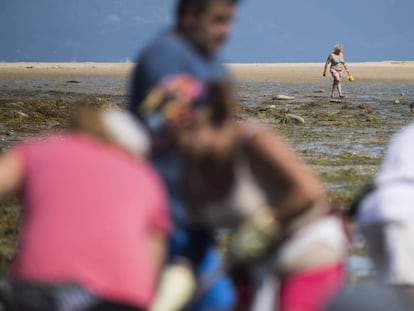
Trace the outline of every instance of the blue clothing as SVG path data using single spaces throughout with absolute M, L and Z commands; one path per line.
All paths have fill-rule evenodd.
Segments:
M 138 108 L 150 91 L 162 80 L 169 75 L 188 74 L 201 81 L 206 82 L 217 79 L 231 79 L 221 60 L 215 56 L 207 57 L 198 52 L 191 44 L 173 32 L 168 32 L 163 34 L 151 43 L 141 54 L 133 74 L 128 109 L 136 114 L 145 123 L 150 120 L 144 115 L 140 115 Z M 170 212 L 173 219 L 174 228 L 170 242 L 170 250 L 169 257 L 171 261 L 178 257 L 185 257 L 193 262 L 201 277 L 210 274 L 211 268 L 220 264 L 220 257 L 214 247 L 214 237 L 201 229 L 192 227 L 189 223 L 183 198 L 182 180 L 183 166 L 183 160 L 179 153 L 171 148 L 167 149 L 154 150 L 153 161 L 164 180 L 169 193 L 170 207 Z M 221 273 L 209 287 L 204 290 L 190 310 L 199 311 L 210 309 L 221 310 L 230 310 L 235 302 L 235 291 L 230 279 Z M 147 125 L 151 131 L 151 126 Z
M 344 64 L 345 61 L 342 59 L 332 59 L 331 64 L 334 66 L 340 64 Z
M 131 95 L 128 108 L 137 114 L 137 108 L 152 88 L 161 80 L 167 76 L 179 74 L 189 74 L 203 82 L 207 82 L 216 79 L 229 79 L 229 74 L 218 57 L 214 56 L 209 57 L 201 55 L 192 45 L 178 35 L 172 32 L 168 32 L 163 34 L 151 43 L 141 54 L 134 72 L 131 88 Z
M 198 277 L 200 285 L 199 288 L 198 299 L 195 299 L 190 305 L 188 309 L 192 311 L 215 310 L 229 310 L 235 305 L 237 296 L 236 291 L 231 281 L 221 273 L 221 258 L 213 248 L 209 248 L 197 270 Z

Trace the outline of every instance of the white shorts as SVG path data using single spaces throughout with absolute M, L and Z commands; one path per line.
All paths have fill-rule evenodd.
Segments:
M 331 67 L 330 72 L 333 78 L 337 78 L 339 80 L 341 79 L 343 71 L 341 70 L 339 70 L 332 68 Z
M 326 216 L 302 228 L 296 232 L 278 248 L 275 264 L 276 271 L 282 274 L 288 274 L 309 269 L 317 268 L 344 261 L 347 254 L 349 244 L 342 221 L 337 216 Z
M 376 267 L 379 277 L 383 279 L 388 283 L 398 285 L 405 285 L 414 286 L 414 221 L 393 221 L 385 223 L 374 223 L 362 227 L 361 232 L 365 237 L 367 244 L 369 253 Z

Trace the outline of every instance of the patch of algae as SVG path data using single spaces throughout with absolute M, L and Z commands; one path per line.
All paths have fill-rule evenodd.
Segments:
M 382 159 L 380 157 L 363 154 L 358 154 L 348 153 L 344 152 L 346 153 L 341 153 L 337 155 L 333 155 L 328 158 L 314 158 L 309 161 L 310 163 L 315 165 L 332 166 L 337 166 L 358 165 L 378 165 Z M 308 150 L 304 150 L 306 154 L 312 153 Z
M 321 173 L 320 177 L 323 183 L 327 185 L 328 191 L 328 197 L 333 204 L 338 206 L 342 206 L 346 208 L 350 206 L 354 199 L 356 194 L 369 183 L 372 179 L 372 175 L 362 174 L 353 168 L 349 168 L 333 172 L 329 172 Z M 332 185 L 337 185 L 341 186 L 341 190 L 336 190 L 336 187 L 329 187 Z
M 36 134 L 51 130 L 64 128 L 74 110 L 83 106 L 100 107 L 107 107 L 118 106 L 119 104 L 102 97 L 89 97 L 91 96 L 72 101 L 57 99 L 32 99 L 16 101 L 5 99 L 0 100 L 0 123 L 2 131 Z
M 20 203 L 14 198 L 0 203 L 0 268 L 0 273 L 6 273 L 10 265 L 14 255 L 18 237 L 19 233 L 20 223 L 21 220 L 20 215 Z
M 354 141 L 364 146 L 385 146 L 392 131 L 391 129 L 402 124 L 404 120 L 389 118 L 385 126 L 384 115 L 373 106 L 365 103 L 356 104 L 348 103 L 332 103 L 321 101 L 302 103 L 297 101 L 282 105 L 275 101 L 266 101 L 254 106 L 237 105 L 236 112 L 239 120 L 260 120 L 273 128 L 287 138 L 288 142 L 294 146 L 305 145 L 306 147 L 301 150 L 297 150 L 299 155 L 303 157 L 307 163 L 314 167 L 326 187 L 329 199 L 336 205 L 347 207 L 352 201 L 355 196 L 372 178 L 382 159 L 382 154 L 369 154 L 363 151 L 357 152 L 347 150 L 344 144 L 345 139 L 348 145 L 352 145 Z M 302 124 L 295 122 L 285 122 L 287 113 L 302 117 L 306 121 Z M 353 134 L 352 138 L 346 133 Z M 367 131 L 372 135 L 366 135 Z

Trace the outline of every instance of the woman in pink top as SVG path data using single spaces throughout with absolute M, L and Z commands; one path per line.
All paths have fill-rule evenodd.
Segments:
M 164 242 L 170 227 L 166 203 L 164 188 L 153 168 L 141 157 L 145 152 L 147 141 L 142 131 L 127 113 L 119 111 L 89 112 L 80 115 L 74 123 L 72 131 L 18 145 L 0 157 L 0 198 L 19 190 L 24 202 L 21 235 L 16 257 L 12 270 L 12 279 L 18 284 L 28 284 L 57 285 L 71 282 L 81 285 L 86 291 L 82 299 L 69 299 L 69 305 L 81 304 L 87 300 L 91 306 L 88 310 L 145 310 L 153 299 L 159 268 L 164 256 Z M 59 296 L 55 304 L 62 304 L 65 299 Z M 53 310 L 61 310 L 62 306 L 55 306 Z M 71 306 L 69 310 L 81 310 Z

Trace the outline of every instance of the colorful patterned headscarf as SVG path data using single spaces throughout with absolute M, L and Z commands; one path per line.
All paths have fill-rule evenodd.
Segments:
M 145 117 L 156 112 L 162 115 L 170 125 L 177 126 L 184 125 L 190 119 L 194 109 L 201 100 L 204 94 L 204 85 L 198 80 L 188 75 L 177 75 L 173 76 L 169 76 L 164 79 L 155 87 L 149 93 L 140 106 L 139 114 Z
M 167 76 L 152 89 L 139 107 L 138 113 L 151 132 L 154 139 L 158 140 L 161 138 L 165 140 L 171 137 L 177 129 L 189 126 L 195 119 L 198 112 L 198 108 L 202 106 L 206 101 L 206 87 L 202 82 L 191 76 L 186 74 Z

